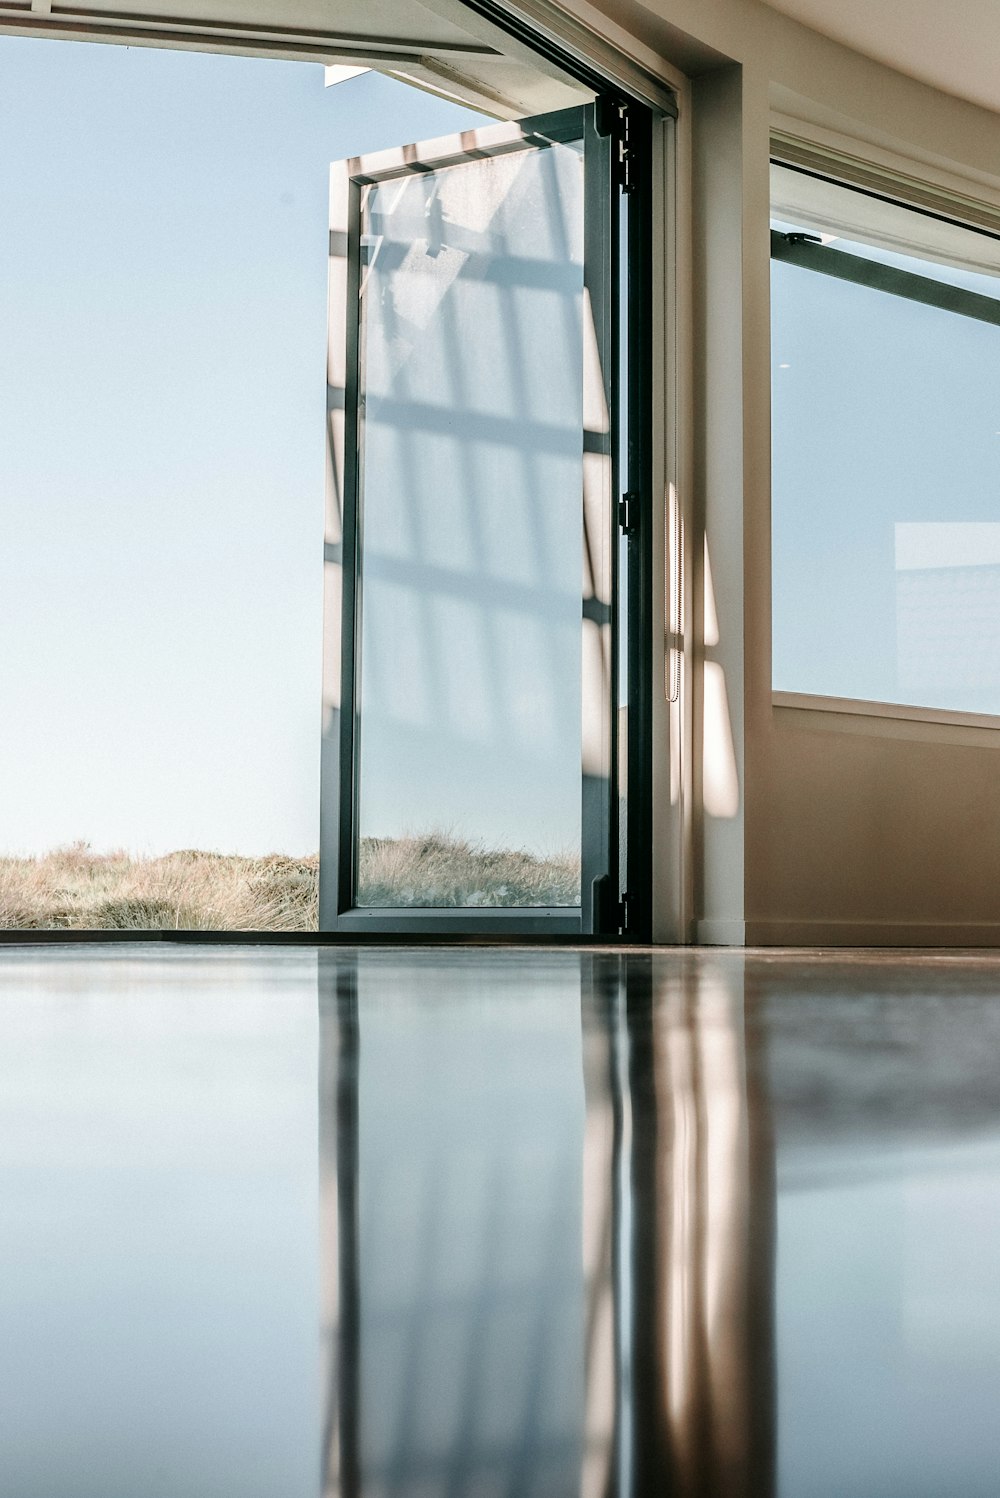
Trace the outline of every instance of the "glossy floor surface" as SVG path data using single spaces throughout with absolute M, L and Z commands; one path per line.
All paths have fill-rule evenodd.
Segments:
M 0 1493 L 16 1498 L 603 1498 L 653 1494 L 727 1498 L 980 1498 L 1000 1488 L 1000 958 L 671 952 L 629 955 L 547 951 L 189 949 L 160 946 L 0 951 Z

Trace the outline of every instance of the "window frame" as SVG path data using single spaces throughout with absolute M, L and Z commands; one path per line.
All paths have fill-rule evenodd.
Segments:
M 772 132 L 769 163 L 935 220 L 1000 240 L 1000 208 L 960 196 L 896 172 L 882 174 L 877 166 L 817 147 L 782 132 Z M 822 244 L 818 236 L 790 234 L 770 228 L 770 262 L 784 263 L 1000 327 L 1000 290 L 997 299 Z M 1000 731 L 1000 712 L 989 714 L 910 703 L 780 689 L 773 684 L 773 598 L 769 642 L 771 709 L 780 712 L 819 713 L 849 719 L 879 719 L 891 723 L 962 729 L 992 735 Z M 774 592 L 773 536 L 770 548 L 770 584 Z M 772 422 L 772 451 L 775 438 Z
M 398 148 L 339 164 L 333 190 L 342 221 L 330 229 L 346 253 L 335 257 L 343 269 L 331 282 L 331 331 L 338 296 L 355 308 L 360 286 L 361 189 L 373 183 L 463 163 L 478 153 L 543 149 L 557 140 L 585 139 L 586 277 L 600 354 L 605 397 L 611 417 L 597 541 L 604 557 L 593 557 L 595 597 L 584 600 L 582 626 L 608 611 L 610 678 L 598 713 L 588 718 L 589 730 L 600 734 L 602 774 L 582 774 L 581 902 L 574 907 L 509 907 L 361 906 L 354 903 L 359 713 L 356 667 L 358 658 L 361 503 L 358 438 L 359 318 L 347 315 L 345 347 L 331 356 L 336 363 L 343 357 L 343 410 L 332 393 L 329 431 L 334 494 L 327 510 L 340 506 L 341 543 L 326 541 L 325 562 L 337 572 L 325 608 L 324 648 L 328 684 L 339 671 L 334 711 L 324 704 L 320 853 L 320 931 L 338 933 L 599 937 L 617 936 L 623 923 L 615 880 L 619 805 L 617 734 L 617 497 L 627 486 L 644 518 L 651 513 L 649 420 L 644 419 L 650 395 L 650 346 L 643 309 L 650 303 L 651 256 L 639 253 L 638 242 L 649 225 L 650 151 L 640 154 L 641 190 L 633 195 L 639 211 L 629 216 L 630 257 L 627 316 L 638 336 L 629 340 L 628 401 L 621 403 L 618 361 L 618 187 L 612 167 L 613 137 L 601 127 L 596 104 L 475 131 L 475 140 L 465 135 L 421 144 L 420 154 Z M 629 700 L 636 703 L 635 731 L 629 732 L 629 884 L 644 895 L 627 914 L 631 931 L 644 936 L 651 921 L 651 872 L 641 879 L 637 871 L 651 868 L 650 840 L 651 820 L 651 735 L 647 728 L 651 682 L 650 586 L 652 573 L 652 529 L 648 519 L 629 535 L 629 582 L 636 589 L 629 613 Z M 627 432 L 627 477 L 619 471 L 619 432 Z M 645 134 L 649 115 L 641 106 L 634 106 Z M 606 236 L 602 207 L 605 193 L 610 204 Z

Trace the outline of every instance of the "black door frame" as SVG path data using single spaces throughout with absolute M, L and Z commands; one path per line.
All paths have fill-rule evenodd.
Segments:
M 326 668 L 321 785 L 320 936 L 546 937 L 650 940 L 652 919 L 652 438 L 652 282 L 652 114 L 646 107 L 605 93 L 594 104 L 479 131 L 456 146 L 455 137 L 342 163 L 331 237 L 331 301 L 343 294 L 347 317 L 342 369 L 332 358 L 329 425 L 332 446 L 326 544 Z M 357 907 L 352 900 L 355 877 L 358 719 L 356 667 L 359 641 L 359 322 L 362 192 L 371 183 L 459 163 L 479 154 L 542 148 L 553 142 L 583 139 L 585 158 L 585 283 L 593 313 L 610 426 L 604 451 L 611 483 L 600 527 L 605 579 L 584 602 L 584 621 L 610 637 L 599 776 L 583 775 L 583 847 L 580 907 L 540 908 Z M 618 527 L 627 534 L 628 600 L 627 870 L 619 873 L 618 700 Z M 619 317 L 627 318 L 627 405 L 621 409 L 619 354 Z M 619 259 L 619 212 L 628 199 L 627 264 L 623 296 Z M 624 445 L 624 474 L 618 455 Z

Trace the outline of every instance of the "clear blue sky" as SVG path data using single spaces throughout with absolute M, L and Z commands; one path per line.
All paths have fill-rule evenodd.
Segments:
M 328 165 L 333 159 L 479 124 L 479 116 L 372 74 L 326 89 L 320 65 L 7 37 L 0 49 L 0 851 L 37 852 L 73 840 L 153 852 L 188 846 L 245 852 L 313 850 L 317 846 Z

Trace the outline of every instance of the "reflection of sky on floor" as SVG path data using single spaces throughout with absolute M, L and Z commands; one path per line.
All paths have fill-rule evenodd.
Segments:
M 986 1498 L 997 1490 L 1000 1381 L 1000 1121 L 998 964 L 991 958 L 657 952 L 327 949 L 319 953 L 151 948 L 0 952 L 0 1490 L 20 1498 L 275 1498 L 493 1492 L 580 1498 L 672 1492 L 683 1498 Z
M 0 718 L 0 850 L 35 852 L 82 837 L 103 848 L 215 847 L 232 852 L 311 851 L 317 847 L 329 163 L 344 156 L 470 127 L 479 116 L 373 74 L 326 89 L 321 65 L 8 37 L 0 40 L 0 488 L 4 543 L 0 556 Z
M 317 1449 L 316 960 L 314 954 L 177 953 L 135 947 L 81 958 L 67 951 L 0 953 L 3 992 L 0 1037 L 0 1490 L 14 1498 L 276 1498 L 315 1498 Z
M 886 1498 L 934 1498 L 943 1493 L 983 1498 L 995 1493 L 1000 1441 L 995 1412 L 1000 1393 L 1000 1296 L 996 1271 L 1000 1232 L 1000 1100 L 994 1059 L 1000 1034 L 996 963 L 991 958 L 870 961 L 847 954 L 824 963 L 825 972 L 789 956 L 763 984 L 758 1020 L 768 1037 L 768 1073 L 774 1112 L 777 1179 L 776 1344 L 778 1375 L 778 1493 L 784 1498 L 827 1498 L 878 1493 Z

